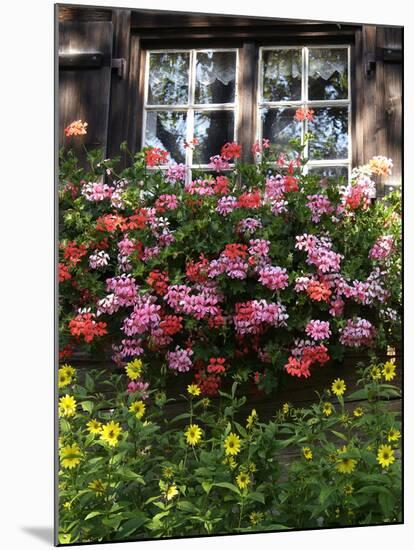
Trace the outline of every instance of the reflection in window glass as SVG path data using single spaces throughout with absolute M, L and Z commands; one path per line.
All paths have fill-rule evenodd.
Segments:
M 301 100 L 302 62 L 302 53 L 300 49 L 287 49 L 285 50 L 280 49 L 276 50 L 263 50 L 263 101 L 276 101 L 297 100 Z
M 328 181 L 342 182 L 346 181 L 348 177 L 348 167 L 344 166 L 339 166 L 317 167 L 314 166 L 309 169 L 308 174 L 320 177 L 322 181 L 330 182 Z
M 187 117 L 186 113 L 174 111 L 170 112 L 149 111 L 147 115 L 145 141 L 145 145 L 155 147 L 159 147 L 169 152 L 172 160 L 178 163 L 185 162 L 185 153 L 184 142 L 186 138 L 186 121 Z
M 151 105 L 167 105 L 188 104 L 188 95 L 189 63 L 190 57 L 189 53 L 161 53 L 151 52 L 149 58 L 148 89 L 148 96 L 147 103 Z
M 218 104 L 231 103 L 235 101 L 236 63 L 236 52 L 218 52 L 210 51 L 208 52 L 197 52 L 195 94 L 195 103 L 202 104 Z
M 170 152 L 173 161 L 185 163 L 190 166 L 201 164 L 208 164 L 212 156 L 220 153 L 221 148 L 226 142 L 235 140 L 235 112 L 237 76 L 237 50 L 202 50 L 191 49 L 184 51 L 147 51 L 146 101 L 144 107 L 143 142 L 147 145 L 160 147 Z M 191 142 L 195 139 L 199 140 L 196 147 L 185 147 L 185 142 Z
M 263 138 L 269 139 L 271 143 L 276 144 L 276 149 L 277 153 L 292 151 L 292 147 L 288 142 L 293 139 L 301 139 L 301 123 L 294 120 L 295 109 L 287 108 L 278 108 L 276 109 L 263 109 L 261 113 L 261 117 L 263 124 Z
M 308 123 L 308 129 L 314 136 L 309 145 L 309 160 L 334 159 L 344 159 L 348 158 L 348 107 L 327 107 L 325 108 L 314 108 L 314 121 Z
M 347 99 L 348 95 L 348 53 L 347 49 L 321 49 L 309 48 L 309 69 L 308 84 L 309 88 L 308 97 L 311 100 L 330 100 Z
M 292 152 L 288 142 L 293 138 L 300 138 L 304 155 L 308 160 L 308 169 L 329 170 L 333 167 L 339 167 L 341 172 L 348 175 L 350 162 L 349 155 L 349 125 L 350 109 L 349 76 L 349 47 L 344 46 L 318 47 L 279 48 L 263 47 L 260 52 L 261 66 L 258 109 L 260 113 L 258 138 L 268 138 L 276 147 L 277 152 Z M 298 114 L 299 121 L 294 120 L 297 109 L 305 110 Z M 310 132 L 314 136 L 309 140 L 303 139 Z M 329 161 L 329 167 L 324 166 L 324 161 Z
M 234 112 L 225 110 L 222 111 L 196 112 L 194 116 L 194 135 L 198 140 L 198 144 L 194 151 L 194 155 L 193 162 L 197 164 L 208 164 L 210 157 L 220 153 L 221 148 L 225 143 L 234 139 Z

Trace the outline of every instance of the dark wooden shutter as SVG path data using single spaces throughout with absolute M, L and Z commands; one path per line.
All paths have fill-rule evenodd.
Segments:
M 355 80 L 353 90 L 353 100 L 354 110 L 353 117 L 354 137 L 353 148 L 354 164 L 364 164 L 374 155 L 383 155 L 393 160 L 394 166 L 392 176 L 382 179 L 378 191 L 379 195 L 383 194 L 387 184 L 401 184 L 402 178 L 402 155 L 403 133 L 402 103 L 403 61 L 403 29 L 395 27 L 380 27 L 365 25 L 356 33 L 355 48 Z
M 377 144 L 379 153 L 393 159 L 394 164 L 393 173 L 389 180 L 395 183 L 400 183 L 402 179 L 402 159 L 403 137 L 402 102 L 403 66 L 403 29 L 389 27 L 377 27 L 377 46 L 378 50 L 377 75 L 378 86 L 380 90 L 378 100 L 382 108 L 378 113 L 378 125 Z
M 107 144 L 109 108 L 110 96 L 113 31 L 112 22 L 108 21 L 78 22 L 65 22 L 59 22 L 59 145 L 74 147 L 82 157 L 82 143 L 89 148 L 106 148 Z M 88 122 L 88 134 L 79 139 L 69 139 L 64 136 L 64 129 L 71 121 L 79 119 Z

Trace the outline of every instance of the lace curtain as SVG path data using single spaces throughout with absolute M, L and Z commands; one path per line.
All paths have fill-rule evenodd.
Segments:
M 302 73 L 302 64 L 300 52 L 286 50 L 274 52 L 270 55 L 264 68 L 266 78 L 277 81 L 288 77 L 295 78 L 300 78 Z M 309 76 L 313 78 L 321 78 L 325 80 L 329 80 L 335 72 L 342 74 L 346 71 L 347 62 L 346 55 L 346 51 L 340 50 L 318 50 L 318 54 L 310 54 L 309 65 Z
M 235 80 L 235 58 L 234 54 L 230 54 L 217 52 L 212 57 L 209 53 L 198 57 L 196 69 L 196 76 L 197 80 L 201 85 L 208 86 L 212 84 L 215 80 L 219 80 L 223 85 L 227 86 L 231 81 Z

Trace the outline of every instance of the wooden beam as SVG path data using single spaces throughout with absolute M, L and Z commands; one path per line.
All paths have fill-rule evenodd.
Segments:
M 163 28 L 155 26 L 147 29 L 133 28 L 144 39 L 158 40 L 163 39 L 182 39 L 186 38 L 191 39 L 212 39 L 225 38 L 257 40 L 266 39 L 272 39 L 275 43 L 293 39 L 303 44 L 305 40 L 328 37 L 334 37 L 338 39 L 352 39 L 356 30 L 348 29 L 344 30 L 330 25 L 324 25 L 308 27 L 301 27 L 297 26 L 293 28 L 282 27 L 275 25 L 267 27 L 238 27 L 234 25 L 230 25 L 226 27 L 175 27 Z
M 133 153 L 141 148 L 141 141 L 142 119 L 144 80 L 142 73 L 143 72 L 144 58 L 139 36 L 137 35 L 131 35 L 131 41 L 130 62 L 128 82 L 128 95 L 126 112 L 127 122 L 127 140 L 129 150 Z
M 239 102 L 238 108 L 239 110 L 238 127 L 237 131 L 238 141 L 242 147 L 242 158 L 243 162 L 253 162 L 253 156 L 251 152 L 251 147 L 254 141 L 256 129 L 256 103 L 257 75 L 257 65 L 258 51 L 254 42 L 246 42 L 241 49 L 240 56 L 239 91 L 238 90 Z

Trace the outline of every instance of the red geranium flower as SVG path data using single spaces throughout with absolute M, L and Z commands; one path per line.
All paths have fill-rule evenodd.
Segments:
M 225 176 L 217 176 L 215 182 L 212 183 L 212 187 L 216 195 L 225 195 L 229 194 L 229 181 L 227 177 Z
M 74 318 L 69 321 L 69 326 L 70 332 L 73 336 L 77 336 L 78 338 L 83 337 L 86 343 L 92 342 L 95 337 L 100 336 L 107 334 L 107 323 L 103 322 L 99 322 L 95 321 L 95 315 L 89 312 L 84 313 L 80 313 Z
M 225 246 L 224 255 L 229 258 L 231 259 L 244 258 L 247 256 L 247 252 L 248 248 L 247 245 L 235 243 L 236 244 L 229 244 Z
M 314 121 L 314 111 L 315 110 L 304 107 L 306 108 L 298 108 L 295 113 L 295 120 L 300 122 L 306 120 L 310 121 Z
M 157 147 L 147 148 L 145 151 L 145 161 L 147 166 L 152 167 L 157 166 L 161 164 L 165 164 L 168 159 L 168 152 L 162 149 Z
M 70 241 L 65 245 L 61 245 L 63 252 L 64 258 L 66 259 L 70 266 L 73 266 L 80 262 L 82 257 L 86 255 L 87 251 L 87 247 L 83 244 L 77 245 L 75 241 Z
M 167 274 L 158 270 L 152 270 L 149 274 L 146 281 L 155 291 L 159 296 L 163 296 L 167 293 L 169 279 Z
M 246 192 L 239 196 L 237 203 L 237 207 L 252 208 L 259 208 L 261 201 L 261 194 L 259 190 L 255 190 L 251 192 Z
M 69 273 L 68 266 L 67 266 L 63 263 L 60 262 L 58 265 L 59 271 L 59 283 L 61 283 L 72 278 L 71 274 Z
M 241 148 L 242 147 L 235 142 L 227 142 L 221 149 L 221 155 L 223 159 L 227 160 L 227 161 L 232 159 L 233 158 L 240 158 Z
M 306 291 L 308 295 L 312 300 L 319 301 L 328 301 L 332 293 L 328 286 L 324 283 L 316 281 L 311 281 L 308 285 Z
M 125 220 L 123 216 L 116 214 L 107 214 L 102 216 L 97 219 L 96 228 L 99 231 L 105 231 L 111 233 L 117 229 L 121 227 Z
M 217 358 L 210 358 L 208 367 L 207 368 L 208 373 L 213 374 L 222 374 L 226 371 L 225 364 L 225 359 L 221 357 Z
M 170 315 L 166 315 L 160 323 L 160 327 L 163 331 L 167 335 L 171 336 L 179 332 L 183 329 L 182 322 L 183 318 L 180 316 Z
M 209 262 L 207 258 L 202 254 L 200 256 L 200 261 L 196 262 L 193 260 L 188 261 L 186 265 L 186 275 L 188 279 L 192 282 L 199 283 L 205 282 L 207 279 L 207 267 L 209 266 Z

